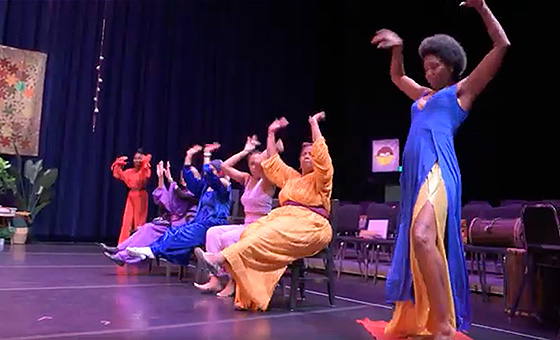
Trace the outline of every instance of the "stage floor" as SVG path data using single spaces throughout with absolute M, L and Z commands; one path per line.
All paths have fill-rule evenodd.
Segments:
M 344 275 L 337 281 L 337 307 L 331 308 L 324 293 L 326 286 L 319 284 L 310 284 L 306 300 L 301 302 L 297 312 L 289 312 L 279 290 L 273 299 L 271 312 L 257 313 L 233 311 L 232 299 L 220 299 L 214 296 L 202 294 L 193 286 L 191 276 L 179 283 L 176 274 L 166 278 L 165 268 L 156 268 L 149 274 L 146 267 L 122 268 L 116 266 L 101 254 L 95 245 L 32 244 L 23 246 L 8 246 L 0 254 L 0 339 L 107 339 L 154 340 L 177 339 L 353 339 L 372 339 L 362 326 L 356 323 L 356 319 L 367 317 L 373 320 L 389 320 L 391 313 L 390 307 L 384 304 L 384 281 L 374 284 L 354 276 Z M 517 317 L 510 324 L 503 310 L 502 298 L 493 297 L 490 303 L 482 303 L 479 295 L 473 295 L 473 307 L 474 323 L 469 335 L 474 339 L 505 340 L 538 339 L 553 339 L 556 330 L 539 325 L 534 319 Z

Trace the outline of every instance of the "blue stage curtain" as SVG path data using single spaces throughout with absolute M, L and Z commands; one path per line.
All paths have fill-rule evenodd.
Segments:
M 186 150 L 191 144 L 218 141 L 224 146 L 215 156 L 225 158 L 244 147 L 245 136 L 256 133 L 264 143 L 268 124 L 276 117 L 284 115 L 293 123 L 283 137 L 288 140 L 286 158 L 296 163 L 301 142 L 310 136 L 306 117 L 315 110 L 316 52 L 316 1 L 242 1 L 66 1 L 0 1 L 0 43 L 20 48 L 47 52 L 48 59 L 42 117 L 40 155 L 47 167 L 58 167 L 60 171 L 55 201 L 39 214 L 33 233 L 38 240 L 72 241 L 117 240 L 126 194 L 125 184 L 113 179 L 109 168 L 115 157 L 122 155 L 132 156 L 138 146 L 153 154 L 153 174 L 148 190 L 156 186 L 155 163 L 160 160 L 170 160 L 177 179 Z M 99 119 L 96 132 L 92 133 L 92 117 L 96 80 L 96 68 L 103 17 L 106 21 Z M 150 218 L 157 211 L 151 203 Z

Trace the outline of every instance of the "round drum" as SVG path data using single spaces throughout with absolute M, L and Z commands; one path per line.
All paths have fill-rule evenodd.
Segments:
M 482 219 L 477 217 L 473 219 L 469 227 L 468 234 L 468 242 L 473 245 L 499 247 L 525 248 L 525 240 L 523 227 L 521 218 L 512 219 L 498 218 L 491 220 Z

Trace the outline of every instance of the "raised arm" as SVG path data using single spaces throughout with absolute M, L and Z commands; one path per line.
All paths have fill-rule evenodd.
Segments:
M 170 206 L 169 201 L 170 203 L 170 194 L 172 186 L 171 184 L 169 190 L 165 187 L 164 178 L 165 172 L 168 171 L 164 168 L 163 161 L 159 161 L 156 166 L 156 172 L 158 179 L 158 186 L 152 193 L 153 200 L 156 205 L 163 207 L 168 211 Z
M 163 161 L 160 161 L 156 166 L 156 174 L 158 178 L 158 188 L 162 189 L 166 189 L 164 181 L 164 174 L 166 174 L 167 170 L 165 169 L 163 165 Z
M 171 166 L 169 161 L 166 162 L 166 167 L 164 168 L 163 169 L 163 173 L 169 184 L 171 185 L 174 181 L 171 170 Z M 162 166 L 163 167 L 163 163 Z
M 150 161 L 151 163 L 152 156 L 151 154 L 147 154 L 142 156 L 142 162 L 139 170 L 141 175 L 142 180 L 145 182 L 151 177 L 151 166 Z
M 201 195 L 203 187 L 201 180 L 196 176 L 194 170 L 196 170 L 192 165 L 192 159 L 194 155 L 202 150 L 202 148 L 200 145 L 196 145 L 187 150 L 184 162 L 183 173 L 183 177 L 186 183 L 188 190 L 192 192 L 197 198 Z
M 203 164 L 203 172 L 202 177 L 205 184 L 212 188 L 217 194 L 221 196 L 227 193 L 227 187 L 230 186 L 221 181 L 219 176 L 214 173 L 211 164 Z
M 313 161 L 314 172 L 318 189 L 324 191 L 332 191 L 332 182 L 334 170 L 331 158 L 324 138 L 320 130 L 319 121 L 325 120 L 326 116 L 324 112 L 320 112 L 308 118 L 311 127 L 313 143 L 311 154 Z
M 126 156 L 121 156 L 115 160 L 111 166 L 111 171 L 113 172 L 113 176 L 117 179 L 124 181 L 126 179 L 125 178 L 123 174 L 123 167 L 126 165 L 128 157 Z
M 482 91 L 493 78 L 501 67 L 502 62 L 509 47 L 510 43 L 503 29 L 488 7 L 484 0 L 468 0 L 460 4 L 462 5 L 476 9 L 482 18 L 493 44 L 493 48 L 482 60 L 469 76 L 460 81 L 457 87 L 457 97 L 462 108 L 466 110 L 470 110 L 474 101 Z
M 412 79 L 405 75 L 403 60 L 403 41 L 397 34 L 387 29 L 383 29 L 376 32 L 376 35 L 372 38 L 371 43 L 379 48 L 388 49 L 392 49 L 392 55 L 390 69 L 391 80 L 396 86 L 410 98 L 414 100 L 418 99 L 424 93 L 430 89 L 420 85 Z
M 256 135 L 251 137 L 247 137 L 247 141 L 243 150 L 239 152 L 232 156 L 222 163 L 222 169 L 225 174 L 230 177 L 234 180 L 241 184 L 245 185 L 250 175 L 249 173 L 240 171 L 234 168 L 235 165 L 244 158 L 246 157 L 260 144 L 257 139 Z
M 290 123 L 283 117 L 274 121 L 268 128 L 267 147 L 266 154 L 263 154 L 263 160 L 261 163 L 265 177 L 271 182 L 278 187 L 281 188 L 285 185 L 286 181 L 295 176 L 300 176 L 299 172 L 285 164 L 280 157 L 278 153 L 279 152 L 278 148 L 281 144 L 283 148 L 283 143 L 278 144 L 276 140 L 276 132 L 280 129 L 285 127 Z
M 276 132 L 281 129 L 286 127 L 289 123 L 285 117 L 275 120 L 268 128 L 267 141 L 267 146 L 266 153 L 263 157 L 269 158 L 274 156 L 278 154 L 279 150 L 278 149 L 278 145 L 276 139 Z M 283 143 L 282 146 L 283 148 Z
M 203 164 L 209 164 L 211 160 L 212 153 L 221 147 L 221 146 L 219 143 L 215 142 L 211 144 L 205 144 L 203 151 L 203 156 L 204 156 L 203 160 Z
M 227 188 L 230 184 L 229 181 L 224 178 L 220 179 L 221 178 L 212 172 L 214 167 L 211 163 L 211 159 L 212 153 L 221 147 L 220 143 L 215 142 L 211 144 L 206 144 L 204 148 L 204 161 L 202 175 L 202 179 L 205 184 L 209 186 L 220 195 L 224 195 L 224 193 L 227 193 Z

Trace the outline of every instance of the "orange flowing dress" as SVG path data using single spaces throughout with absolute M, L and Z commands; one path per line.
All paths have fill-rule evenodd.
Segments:
M 111 169 L 115 178 L 124 182 L 129 189 L 125 206 L 118 243 L 119 244 L 127 239 L 132 233 L 136 231 L 138 227 L 146 223 L 148 211 L 148 194 L 145 188 L 147 182 L 151 175 L 150 163 L 151 155 L 144 155 L 142 159 L 142 163 L 139 169 L 130 168 L 125 170 L 123 168 L 126 164 L 126 157 L 120 157 L 112 164 Z
M 319 214 L 305 207 L 321 207 L 330 213 L 330 201 L 332 190 L 333 166 L 324 137 L 313 142 L 311 154 L 314 170 L 310 173 L 303 175 L 283 162 L 278 154 L 261 163 L 265 176 L 281 190 L 279 194 L 280 207 L 273 210 L 267 215 L 247 226 L 238 242 L 223 250 L 222 254 L 227 261 L 226 267 L 236 282 L 235 304 L 237 308 L 263 311 L 267 309 L 275 287 L 289 264 L 295 260 L 318 253 L 328 245 L 332 237 L 332 230 L 328 220 Z M 304 206 L 286 205 L 288 201 L 296 202 Z

